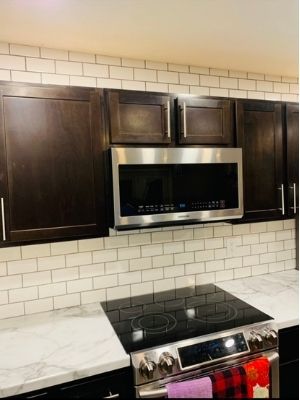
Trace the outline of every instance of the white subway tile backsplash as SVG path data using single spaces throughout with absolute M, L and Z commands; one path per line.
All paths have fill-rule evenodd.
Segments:
M 166 279 L 158 280 L 154 281 L 154 291 L 155 293 L 163 291 L 175 289 L 175 279 L 173 278 L 170 278 Z
M 210 75 L 220 76 L 227 77 L 229 73 L 229 71 L 224 69 L 222 69 L 210 68 Z
M 234 269 L 234 279 L 244 278 L 250 276 L 251 276 L 251 267 L 242 267 L 244 268 L 240 268 Z
M 26 67 L 27 71 L 43 72 L 54 73 L 55 71 L 55 65 L 54 60 L 41 59 L 37 58 L 26 58 Z
M 224 242 L 223 238 L 215 238 L 213 239 L 205 239 L 205 248 L 206 250 L 211 249 L 222 248 L 224 246 Z
M 86 76 L 94 77 L 107 78 L 109 77 L 109 73 L 108 66 L 106 65 L 92 64 L 88 63 L 84 63 L 83 66 L 83 74 Z
M 209 96 L 209 89 L 208 87 L 204 87 L 190 86 L 190 94 L 204 96 Z
M 287 83 L 282 83 L 274 82 L 274 92 L 283 93 L 289 93 L 289 84 Z
M 248 72 L 248 79 L 264 80 L 265 79 L 265 75 L 264 74 L 254 73 Z
M 241 257 L 232 257 L 234 258 L 229 258 L 225 259 L 225 269 L 233 269 L 242 267 L 243 263 L 243 258 Z
M 69 241 L 67 242 L 63 242 L 51 243 L 51 255 L 60 255 L 73 253 L 78 252 L 78 242 L 76 241 Z
M 163 245 L 161 244 L 151 244 L 153 245 L 149 245 L 141 246 L 141 256 L 144 257 L 154 256 L 163 254 Z
M 295 239 L 291 239 L 289 240 L 284 240 L 284 249 L 286 250 L 291 249 L 295 249 L 296 247 L 296 241 Z
M 164 269 L 164 277 L 166 278 L 170 278 L 184 275 L 184 265 L 178 265 L 174 266 L 166 267 Z
M 255 265 L 259 263 L 259 255 L 256 254 L 256 255 L 247 256 L 243 257 L 243 267 Z
M 0 291 L 0 305 L 8 304 L 9 300 L 8 295 L 8 291 Z
M 155 232 L 151 234 L 152 238 L 152 243 L 158 243 L 171 242 L 173 238 L 172 231 L 163 231 L 161 232 Z
M 54 74 L 42 73 L 42 83 L 45 84 L 65 85 L 70 85 L 70 77 L 67 75 Z
M 80 293 L 72 293 L 74 294 L 70 294 L 54 297 L 54 309 L 59 309 L 63 308 L 76 306 L 80 305 Z M 43 299 L 46 300 L 51 300 L 49 299 Z
M 209 75 L 209 68 L 205 67 L 194 66 L 190 66 L 189 69 L 190 73 L 194 73 L 198 74 Z
M 134 247 L 124 248 L 119 248 L 118 251 L 118 259 L 121 260 L 126 260 L 130 259 L 139 258 L 141 255 L 141 248 L 138 246 Z
M 10 70 L 8 70 L 0 69 L 0 80 L 9 81 L 11 80 L 11 74 Z
M 112 300 L 126 298 L 130 296 L 130 289 L 131 289 L 130 285 L 123 285 L 125 286 L 121 286 L 110 288 L 107 289 L 107 301 Z
M 101 302 L 106 300 L 106 293 L 105 289 L 100 289 L 96 290 L 93 290 L 81 293 L 81 304 L 87 304 L 97 302 Z
M 231 77 L 238 78 L 247 78 L 247 72 L 239 71 L 234 71 L 230 70 L 229 72 L 229 76 Z
M 265 243 L 263 244 L 255 244 L 251 245 L 251 254 L 259 254 L 266 253 L 268 251 L 267 246 L 267 244 Z
M 293 269 L 297 268 L 296 260 L 294 257 L 293 259 L 287 260 L 284 261 L 285 270 Z
M 284 262 L 282 261 L 278 261 L 280 262 L 270 263 L 269 266 L 269 270 L 270 274 L 272 272 L 276 272 L 283 271 L 284 269 Z
M 35 259 L 30 259 L 26 260 L 12 261 L 7 262 L 7 271 L 8 275 L 19 274 L 38 271 L 37 270 L 37 260 Z
M 267 222 L 267 230 L 270 231 L 276 231 L 283 230 L 283 221 L 279 221 L 281 220 L 277 221 L 273 221 Z
M 83 53 L 70 51 L 69 54 L 69 60 L 72 61 L 82 62 L 91 63 L 95 63 L 95 55 L 87 53 Z
M 277 93 L 270 92 L 266 92 L 265 95 L 265 100 L 276 101 L 281 101 L 281 94 Z
M 41 272 L 27 273 L 23 275 L 23 287 L 33 286 L 37 286 L 50 283 L 51 281 L 51 272 L 49 271 L 45 271 Z
M 40 55 L 40 48 L 31 46 L 14 44 L 10 44 L 10 54 L 15 55 L 27 56 L 34 57 L 39 57 Z
M 46 257 L 38 258 L 38 270 L 41 271 L 56 269 L 63 268 L 66 266 L 65 260 L 65 256 L 61 255 L 63 256 L 58 256 Z
M 261 265 L 256 265 L 251 267 L 251 274 L 254 275 L 252 276 L 265 274 L 269 272 L 268 264 L 263 264 Z
M 53 270 L 51 271 L 52 277 L 52 281 L 54 282 L 58 282 L 65 281 L 74 280 L 79 278 L 79 269 L 76 267 L 72 267 L 74 268 L 66 268 Z M 49 283 L 47 282 L 42 282 L 45 283 Z
M 97 87 L 100 88 L 106 88 L 121 89 L 122 83 L 122 81 L 117 79 L 99 78 L 97 78 Z
M 220 87 L 222 88 L 233 89 L 237 89 L 238 87 L 238 80 L 234 78 L 230 78 L 222 77 L 220 79 Z
M 129 262 L 129 270 L 132 271 L 139 270 L 143 270 L 152 268 L 152 258 L 150 257 L 144 257 L 142 258 L 134 259 L 130 259 Z
M 4 262 L 0 262 L 0 277 L 3 276 L 7 275 L 7 264 Z
M 119 285 L 125 285 L 137 283 L 141 282 L 142 278 L 142 272 L 140 271 L 133 271 L 135 272 L 120 273 L 118 276 L 118 281 Z
M 104 275 L 105 271 L 104 270 L 104 263 L 96 263 L 98 264 L 84 265 L 79 267 L 79 274 L 80 278 L 82 278 L 98 276 Z
M 66 284 L 65 282 L 62 282 L 58 283 L 53 283 L 45 285 L 40 285 L 38 288 L 39 294 L 39 298 L 41 298 L 52 297 L 66 294 Z
M 248 91 L 248 99 L 253 99 L 264 100 L 265 98 L 264 92 L 250 91 Z
M 11 71 L 11 77 L 12 81 L 28 83 L 41 83 L 41 74 L 39 73 L 33 72 L 15 71 Z
M 173 231 L 173 240 L 175 241 L 188 240 L 193 239 L 193 229 L 184 229 L 180 230 L 177 230 Z
M 111 65 L 120 66 L 121 64 L 121 58 L 117 57 L 114 57 L 102 55 L 96 55 L 96 63 L 100 64 L 104 64 Z
M 123 247 L 128 247 L 128 236 L 126 235 L 122 236 L 120 236 L 108 237 L 104 238 L 104 245 L 105 249 L 109 249 Z
M 234 270 L 226 270 L 222 271 L 217 271 L 216 274 L 216 282 L 225 281 L 233 279 L 234 275 Z
M 70 76 L 70 85 L 73 86 L 92 87 L 96 87 L 97 85 L 97 81 L 95 77 L 74 76 L 73 76 Z
M 47 48 L 41 48 L 41 57 L 43 58 L 47 58 L 57 60 L 68 60 L 68 51 L 55 49 Z
M 198 262 L 205 261 L 214 260 L 214 250 L 205 250 L 201 251 L 196 251 L 195 254 L 195 261 Z
M 260 233 L 259 235 L 260 239 L 260 243 L 264 243 L 271 242 L 275 241 L 275 232 L 268 232 L 266 233 Z
M 213 236 L 213 227 L 200 227 L 202 228 L 198 228 L 194 229 L 194 239 L 208 238 L 212 238 Z
M 183 72 L 181 73 L 188 72 L 189 72 L 189 67 L 187 65 L 175 64 L 168 64 L 168 70 L 170 71 Z
M 212 261 L 207 261 L 205 262 L 205 266 L 206 272 L 210 272 L 223 270 L 225 268 L 225 264 L 224 260 L 216 260 Z
M 156 82 L 157 80 L 157 73 L 155 70 L 147 69 L 135 68 L 134 71 L 134 79 L 138 81 L 145 81 Z
M 143 282 L 148 281 L 155 281 L 161 279 L 163 279 L 164 275 L 164 270 L 161 268 L 153 268 L 155 269 L 151 269 L 142 271 L 142 280 Z
M 284 245 L 283 241 L 278 241 L 276 242 L 272 242 L 268 243 L 268 252 L 275 252 L 282 251 L 284 249 Z
M 256 90 L 256 81 L 254 80 L 243 79 L 239 79 L 238 82 L 238 88 L 242 90 Z
M 151 282 L 149 281 L 150 282 L 145 282 L 131 285 L 131 296 L 137 296 L 153 293 L 154 289 L 152 280 Z
M 247 98 L 247 91 L 243 90 L 238 90 L 230 89 L 229 92 L 229 96 L 235 98 Z
M 64 61 L 56 61 L 56 73 L 60 74 L 75 75 L 82 75 L 83 70 L 82 65 L 83 64 L 78 62 Z
M 264 264 L 269 263 L 276 262 L 276 253 L 263 253 L 265 254 L 260 254 L 260 264 Z
M 104 288 L 108 288 L 112 287 L 117 286 L 118 282 L 118 275 L 116 274 L 114 275 L 110 275 L 98 277 L 93 278 L 93 282 L 94 286 L 95 289 Z
M 250 224 L 241 224 L 239 225 L 235 225 L 232 227 L 233 231 L 233 235 L 240 235 L 249 234 L 250 232 Z
M 165 83 L 171 83 L 178 84 L 179 82 L 179 73 L 175 72 L 165 71 L 157 71 L 157 78 L 158 82 Z
M 0 291 L 5 290 L 17 288 L 21 288 L 22 286 L 22 275 L 10 275 L 12 276 L 8 276 L 0 277 Z
M 204 240 L 202 239 L 194 239 L 196 240 L 191 240 L 185 241 L 185 251 L 187 252 L 191 251 L 204 250 Z
M 174 254 L 174 264 L 176 265 L 180 264 L 193 263 L 194 261 L 194 252 L 183 252 L 185 253 L 180 253 Z
M 229 97 L 229 93 L 228 89 L 220 88 L 210 88 L 209 92 L 210 96 Z
M 199 75 L 195 74 L 185 73 L 181 73 L 180 72 L 179 77 L 180 84 L 185 85 L 194 85 L 199 86 Z
M 93 282 L 92 278 L 86 278 L 84 279 L 80 279 L 67 282 L 67 292 L 70 293 L 75 293 L 93 289 Z
M 93 239 L 85 239 L 78 241 L 78 246 L 79 252 L 83 252 L 90 251 L 100 250 L 104 248 L 104 243 L 103 238 L 95 238 Z
M 172 242 L 168 243 L 164 243 L 163 245 L 163 249 L 165 255 L 166 254 L 179 253 L 184 252 L 184 243 L 182 242 Z
M 216 281 L 215 278 L 215 272 L 210 272 L 208 273 L 204 273 L 196 275 L 196 285 L 199 285 L 213 283 Z
M 36 287 L 31 287 L 27 288 L 22 288 L 9 290 L 9 302 L 12 303 L 21 302 L 36 299 L 38 298 L 38 288 Z
M 276 257 L 277 261 L 283 261 L 287 260 L 292 259 L 292 253 L 291 249 L 287 250 L 284 250 L 276 253 Z
M 176 289 L 184 288 L 185 287 L 190 286 L 194 286 L 195 284 L 195 277 L 194 275 L 191 275 L 187 276 L 183 276 L 175 277 L 175 285 Z
M 224 226 L 218 226 L 213 228 L 214 230 L 214 237 L 221 237 L 232 236 L 233 231 L 232 230 L 232 226 L 230 225 L 226 225 Z
M 157 70 L 167 70 L 168 68 L 168 67 L 167 63 L 165 63 L 149 61 L 146 60 L 146 68 Z
M 267 230 L 267 226 L 266 222 L 260 222 L 258 223 L 254 223 L 249 226 L 251 226 L 250 229 L 251 233 L 257 233 L 266 232 Z
M 119 79 L 133 80 L 133 68 L 116 66 L 109 66 L 109 72 L 110 78 Z
M 194 263 L 186 264 L 185 267 L 185 274 L 188 275 L 195 274 L 195 275 L 200 273 L 205 272 L 205 263 L 203 262 L 197 262 L 199 263 Z
M 134 81 L 130 80 L 122 80 L 122 89 L 131 90 L 136 90 L 145 91 L 145 82 Z
M 167 255 L 162 255 L 154 256 L 152 259 L 153 268 L 156 268 L 170 266 L 174 264 L 174 255 L 172 254 L 165 254 Z
M 1 319 L 9 318 L 14 317 L 20 316 L 24 315 L 25 311 L 24 310 L 24 303 L 20 302 L 22 303 L 15 303 L 3 305 L 0 306 L 0 313 Z
M 219 77 L 215 76 L 200 75 L 200 85 L 202 86 L 215 87 L 219 87 L 220 85 Z
M 146 91 L 157 92 L 168 92 L 168 84 L 166 83 L 162 83 L 146 82 Z
M 92 263 L 92 253 L 90 252 L 84 252 L 80 253 L 70 254 L 66 255 L 66 266 L 69 267 L 77 266 L 82 265 L 87 265 Z
M 113 261 L 117 260 L 117 250 L 115 249 L 111 249 L 113 250 L 105 250 L 95 251 L 92 253 L 93 259 L 93 263 L 99 263 Z
M 50 256 L 50 244 L 40 244 L 36 245 L 21 246 L 22 259 L 26 259 L 30 258 L 39 257 Z
M 281 95 L 281 99 L 282 101 L 291 102 L 298 102 L 299 100 L 299 96 L 295 94 L 283 94 Z

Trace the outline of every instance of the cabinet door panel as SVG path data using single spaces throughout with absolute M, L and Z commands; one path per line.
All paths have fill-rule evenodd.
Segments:
M 203 99 L 199 99 L 183 97 L 179 97 L 178 102 L 178 115 L 179 137 L 179 143 L 184 144 L 214 144 L 227 145 L 233 143 L 232 128 L 232 119 L 231 100 Z
M 109 118 L 110 140 L 112 144 L 123 143 L 158 143 L 171 143 L 172 122 L 171 117 L 171 108 L 172 106 L 170 96 L 157 94 L 151 94 L 142 92 L 116 91 L 107 91 L 107 99 L 109 111 Z
M 286 109 L 286 123 L 287 145 L 287 174 L 288 196 L 288 213 L 291 217 L 298 212 L 299 190 L 299 104 L 287 104 Z
M 54 90 L 48 91 L 29 88 L 20 94 L 20 90 L 9 89 L 2 96 L 3 114 L 3 134 L 6 146 L 5 163 L 7 178 L 7 188 L 5 198 L 8 234 L 10 241 L 17 241 L 52 238 L 62 238 L 75 235 L 88 235 L 100 233 L 104 230 L 104 211 L 100 211 L 96 202 L 99 190 L 104 190 L 101 186 L 101 164 L 99 172 L 95 168 L 99 161 L 99 140 L 96 133 L 96 126 L 92 119 L 99 115 L 99 111 L 95 113 L 96 96 L 80 90 L 76 92 L 67 90 L 61 95 Z
M 282 117 L 282 113 L 281 104 L 267 102 L 237 101 L 237 146 L 243 149 L 244 198 L 245 219 L 260 219 L 277 218 L 282 216 L 282 205 L 281 186 L 283 182 L 282 161 L 283 156 Z

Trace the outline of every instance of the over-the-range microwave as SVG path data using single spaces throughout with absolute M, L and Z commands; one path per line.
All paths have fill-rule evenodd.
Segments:
M 114 213 L 114 228 L 120 230 L 142 227 L 148 227 L 189 223 L 194 223 L 241 218 L 243 213 L 242 149 L 236 148 L 123 148 L 111 148 Z

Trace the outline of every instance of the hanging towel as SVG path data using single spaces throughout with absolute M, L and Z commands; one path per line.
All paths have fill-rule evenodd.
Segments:
M 265 357 L 261 357 L 244 365 L 244 368 L 246 372 L 247 380 L 247 389 L 249 398 L 269 398 L 269 383 L 270 385 L 269 376 L 269 360 Z
M 233 367 L 228 369 L 214 373 L 211 377 L 213 388 L 213 398 L 247 398 L 247 383 L 246 374 L 245 370 L 241 367 Z
M 202 378 L 180 382 L 170 383 L 166 385 L 167 388 L 168 398 L 212 398 L 212 383 L 209 377 Z

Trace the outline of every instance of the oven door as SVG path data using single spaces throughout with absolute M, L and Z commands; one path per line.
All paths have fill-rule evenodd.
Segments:
M 268 358 L 270 365 L 270 391 L 269 389 L 270 398 L 279 398 L 279 355 L 277 351 L 272 350 L 267 352 L 260 353 L 253 356 L 242 357 L 237 360 L 233 360 L 207 368 L 199 370 L 190 371 L 189 373 L 182 374 L 162 380 L 139 386 L 135 388 L 137 398 L 163 398 L 167 397 L 167 393 L 166 384 L 168 383 L 194 379 L 206 376 L 218 370 L 219 371 L 236 366 L 240 366 L 256 358 L 263 356 Z

